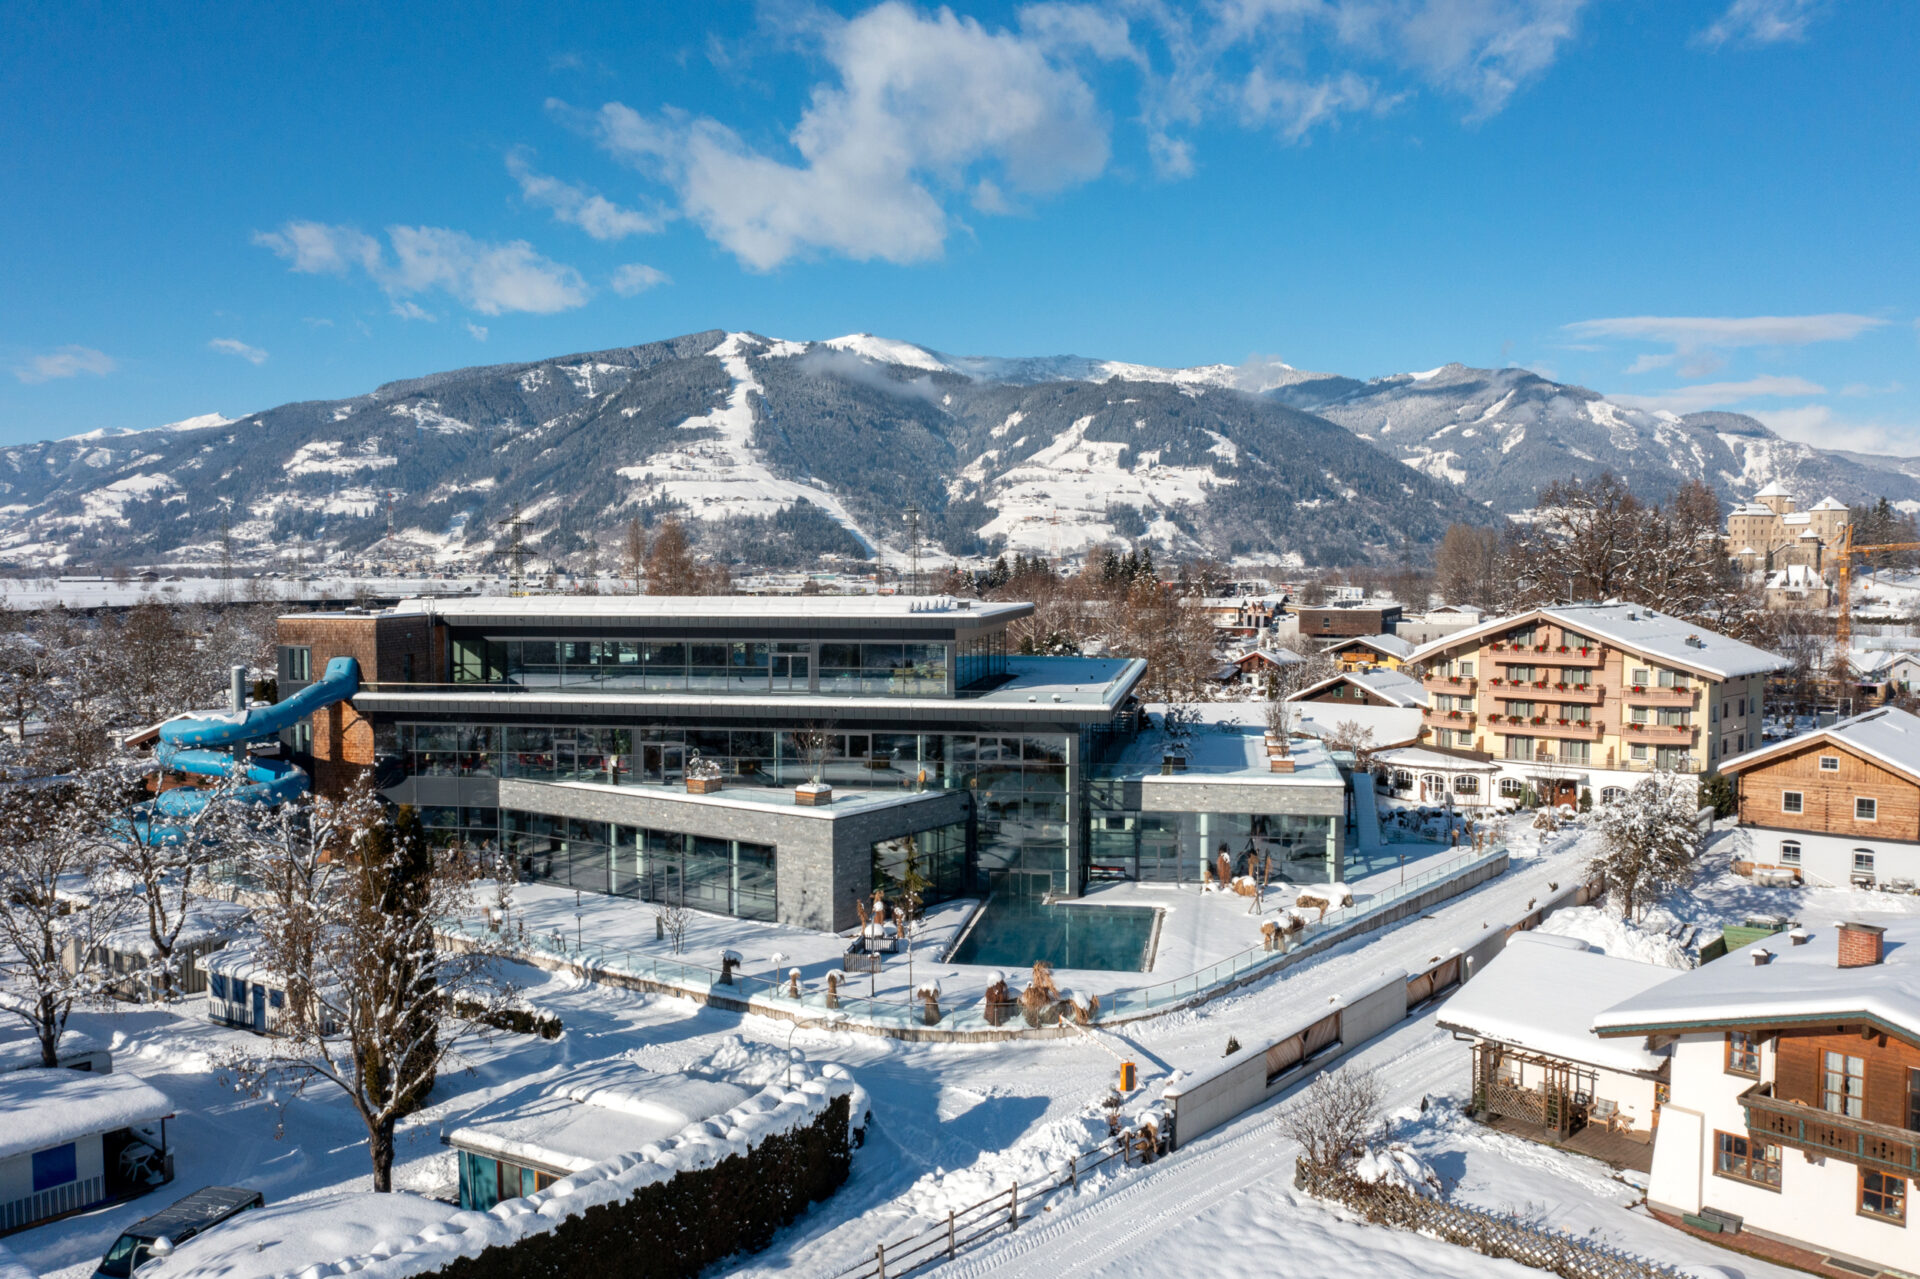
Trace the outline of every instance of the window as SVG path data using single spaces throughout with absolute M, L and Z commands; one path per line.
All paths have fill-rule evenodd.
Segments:
M 1643 687 L 1651 683 L 1651 671 L 1647 668 L 1633 668 L 1630 683 L 1637 687 Z
M 1863 1169 L 1860 1174 L 1858 1210 L 1861 1214 L 1876 1217 L 1904 1225 L 1907 1183 L 1904 1178 L 1881 1172 Z
M 1621 802 L 1626 796 L 1626 790 L 1621 787 L 1604 787 L 1601 792 L 1601 803 L 1610 804 Z
M 1505 704 L 1506 709 L 1505 713 L 1511 717 L 1519 719 L 1531 719 L 1535 713 L 1535 704 L 1531 701 L 1507 700 Z
M 1507 671 L 1507 678 L 1514 683 L 1532 683 L 1536 680 L 1535 668 L 1531 666 L 1508 666 Z
M 1470 660 L 1463 660 L 1458 663 L 1458 674 L 1463 678 L 1472 678 L 1475 673 L 1475 663 Z
M 70 1142 L 63 1145 L 35 1152 L 31 1155 L 31 1173 L 34 1194 L 77 1181 L 77 1155 L 75 1143 Z
M 1906 1125 L 1909 1130 L 1920 1131 L 1920 1068 L 1913 1068 L 1908 1071 L 1908 1112 Z
M 1748 1135 L 1716 1131 L 1716 1161 L 1715 1170 L 1718 1175 L 1739 1179 L 1777 1190 L 1781 1183 L 1781 1148 L 1754 1141 Z
M 1822 1077 L 1822 1107 L 1829 1112 L 1860 1119 L 1864 1113 L 1864 1058 L 1829 1050 L 1824 1053 Z
M 1648 757 L 1647 751 L 1648 749 L 1645 743 L 1633 743 L 1630 747 L 1630 756 L 1633 761 L 1640 762 L 1646 761 Z
M 1871 849 L 1854 849 L 1852 856 L 1852 868 L 1854 873 L 1872 875 L 1875 870 L 1875 855 Z
M 1518 798 L 1524 792 L 1524 785 L 1518 778 L 1504 777 L 1499 780 L 1499 793 L 1505 798 Z
M 1567 741 L 1560 744 L 1560 759 L 1562 764 L 1574 766 L 1589 766 L 1592 761 L 1592 743 L 1584 741 Z
M 1797 791 L 1783 791 L 1782 798 L 1782 812 L 1792 814 L 1800 814 L 1804 812 L 1804 799 L 1803 792 Z
M 1535 755 L 1536 742 L 1533 737 L 1509 736 L 1506 739 L 1506 758 L 1513 760 L 1532 760 Z
M 286 674 L 284 678 L 291 682 L 309 682 L 312 677 L 312 656 L 311 647 L 287 647 L 282 649 L 285 664 Z
M 1837 756 L 1828 756 L 1824 755 L 1819 757 L 1818 766 L 1820 771 L 1827 772 L 1837 772 L 1839 768 L 1839 760 Z
M 1782 841 L 1779 852 L 1779 860 L 1781 865 L 1785 866 L 1798 867 L 1802 864 L 1801 859 L 1802 854 L 1801 845 L 1796 841 Z
M 1477 795 L 1479 791 L 1479 781 L 1478 776 L 1470 775 L 1457 775 L 1453 782 L 1454 793 L 1466 795 Z
M 1855 821 L 1877 822 L 1877 799 L 1865 797 L 1856 797 L 1854 805 Z
M 1750 1032 L 1737 1030 L 1726 1033 L 1725 1068 L 1726 1073 L 1758 1078 L 1760 1071 L 1760 1049 L 1758 1039 Z

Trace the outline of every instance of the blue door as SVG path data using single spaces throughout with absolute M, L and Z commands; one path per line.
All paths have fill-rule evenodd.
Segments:
M 267 992 L 265 986 L 256 982 L 252 988 L 253 1027 L 256 1032 L 264 1034 L 267 1030 Z

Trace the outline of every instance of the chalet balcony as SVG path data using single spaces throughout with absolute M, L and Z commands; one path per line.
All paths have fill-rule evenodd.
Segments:
M 1429 707 L 1422 709 L 1422 723 L 1437 727 L 1461 729 L 1471 729 L 1479 718 L 1477 712 L 1470 710 L 1440 710 Z
M 1605 662 L 1608 653 L 1603 645 L 1568 646 L 1557 643 L 1528 645 L 1507 643 L 1502 641 L 1488 644 L 1489 651 L 1504 655 L 1504 660 L 1518 661 L 1521 656 L 1529 656 L 1536 662 L 1543 665 L 1597 667 Z
M 1821 1156 L 1830 1155 L 1854 1164 L 1910 1178 L 1920 1175 L 1920 1132 L 1855 1118 L 1772 1096 L 1772 1084 L 1758 1084 L 1741 1095 L 1747 1127 L 1755 1138 Z
M 1604 725 L 1599 721 L 1582 721 L 1551 716 L 1519 717 L 1504 715 L 1491 715 L 1486 717 L 1487 723 L 1502 734 L 1586 741 L 1597 740 Z
M 1638 723 L 1629 721 L 1621 726 L 1623 734 L 1629 742 L 1644 742 L 1670 745 L 1679 744 L 1690 744 L 1693 740 L 1694 730 L 1692 725 L 1663 725 L 1651 723 Z
M 1627 685 L 1621 689 L 1621 697 L 1629 704 L 1672 706 L 1693 706 L 1696 689 L 1689 687 L 1671 687 Z
M 1599 705 L 1604 700 L 1605 690 L 1603 685 L 1570 683 L 1556 680 L 1516 681 L 1494 678 L 1486 681 L 1489 691 L 1496 691 L 1496 695 L 1521 699 L 1583 705 Z
M 1422 679 L 1422 686 L 1425 691 L 1445 695 L 1472 695 L 1477 689 L 1479 681 L 1473 677 L 1434 675 L 1430 674 Z

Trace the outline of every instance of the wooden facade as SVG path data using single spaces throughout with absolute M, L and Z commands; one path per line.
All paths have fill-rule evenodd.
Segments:
M 299 647 L 309 650 L 308 669 L 316 679 L 333 657 L 351 657 L 358 661 L 362 685 L 381 683 L 441 683 L 446 678 L 442 663 L 444 629 L 423 615 L 388 615 L 357 613 L 316 613 L 280 618 L 277 639 L 282 654 Z M 376 760 L 372 725 L 348 703 L 339 703 L 315 713 L 312 720 L 311 770 L 316 790 L 325 795 L 342 795 Z M 282 697 L 292 691 L 286 685 L 284 656 L 282 663 Z
M 1805 746 L 1756 763 L 1737 772 L 1741 824 L 1836 835 L 1863 840 L 1920 841 L 1920 781 L 1875 762 L 1845 743 L 1816 739 Z M 1875 800 L 1875 820 L 1857 820 L 1855 800 L 1863 797 Z M 1800 795 L 1800 812 L 1789 811 L 1784 797 L 1795 792 Z M 1822 769 L 1821 759 L 1834 761 L 1834 767 Z
M 1822 1079 L 1824 1056 L 1829 1051 L 1860 1059 L 1865 1067 L 1861 1118 L 1872 1123 L 1905 1130 L 1920 1119 L 1920 1045 L 1883 1033 L 1867 1034 L 1855 1026 L 1835 1026 L 1812 1030 L 1782 1030 L 1775 1041 L 1774 1098 L 1818 1109 L 1823 1106 Z

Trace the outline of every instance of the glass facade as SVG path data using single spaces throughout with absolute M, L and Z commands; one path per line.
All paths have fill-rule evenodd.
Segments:
M 479 844 L 494 842 L 513 859 L 523 880 L 674 905 L 749 919 L 774 920 L 776 904 L 776 850 L 773 846 L 508 810 L 425 808 L 422 818 L 437 837 Z M 493 813 L 499 825 L 490 831 L 481 824 Z
M 1149 813 L 1102 809 L 1096 802 L 1089 840 L 1089 867 L 1091 878 L 1128 878 L 1151 882 L 1197 882 L 1203 865 L 1211 871 L 1222 852 L 1229 857 L 1234 875 L 1257 873 L 1269 857 L 1273 879 L 1317 883 L 1348 876 L 1336 874 L 1337 818 L 1329 816 L 1265 815 L 1194 813 Z M 1350 854 L 1346 870 L 1360 869 Z
M 521 687 L 611 692 L 816 693 L 839 695 L 945 697 L 954 692 L 950 677 L 950 645 L 940 642 L 916 643 L 698 640 L 685 641 L 510 639 L 463 636 L 449 641 L 450 680 L 457 684 L 509 684 Z M 996 633 L 992 638 L 969 641 L 966 648 L 998 648 L 1000 671 L 1004 671 L 1004 636 Z
M 885 892 L 890 899 L 897 900 L 905 890 L 910 874 L 921 881 L 920 900 L 924 907 L 968 894 L 972 879 L 968 864 L 966 823 L 959 823 L 873 843 L 873 886 Z

